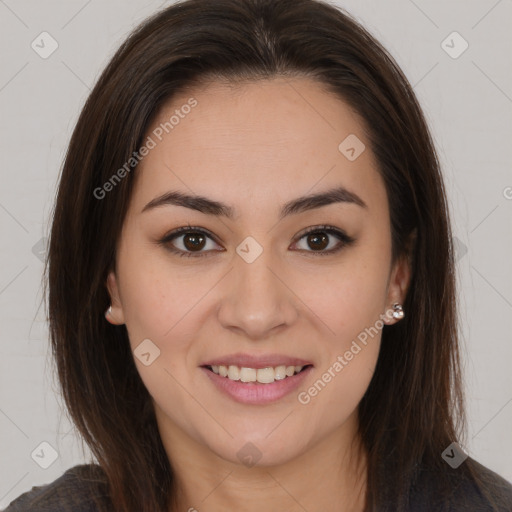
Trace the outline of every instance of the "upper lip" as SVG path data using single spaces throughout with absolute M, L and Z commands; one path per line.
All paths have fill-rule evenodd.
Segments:
M 300 366 L 313 365 L 310 361 L 295 357 L 291 357 L 286 355 L 276 354 L 268 354 L 254 355 L 239 353 L 237 353 L 215 358 L 204 363 L 200 366 L 218 366 L 223 365 L 227 366 L 231 365 L 241 367 L 259 369 L 267 367 L 274 367 L 282 365 L 287 366 Z

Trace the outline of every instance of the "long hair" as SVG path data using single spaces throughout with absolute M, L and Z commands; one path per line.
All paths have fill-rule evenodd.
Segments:
M 410 489 L 416 484 L 422 467 L 439 475 L 436 495 L 442 498 L 450 494 L 452 470 L 440 456 L 445 448 L 464 436 L 465 424 L 457 335 L 454 262 L 447 202 L 437 156 L 425 118 L 407 79 L 387 51 L 373 37 L 344 11 L 317 0 L 187 0 L 167 7 L 140 25 L 117 51 L 99 79 L 84 106 L 71 139 L 59 183 L 49 247 L 47 278 L 51 345 L 65 404 L 78 430 L 103 470 L 115 511 L 164 511 L 175 488 L 175 479 L 160 438 L 150 397 L 138 374 L 125 327 L 106 323 L 104 313 L 110 302 L 105 284 L 108 272 L 115 267 L 116 246 L 132 192 L 136 165 L 105 198 L 98 198 L 97 190 L 138 150 L 158 110 L 177 93 L 207 80 L 246 81 L 292 76 L 312 77 L 348 104 L 363 118 L 371 148 L 385 183 L 390 211 L 393 261 L 404 255 L 409 258 L 413 274 L 404 307 L 407 314 L 399 324 L 384 327 L 379 358 L 373 378 L 359 406 L 360 434 L 368 454 L 367 511 L 406 510 Z M 469 460 L 456 471 L 458 475 L 472 473 Z

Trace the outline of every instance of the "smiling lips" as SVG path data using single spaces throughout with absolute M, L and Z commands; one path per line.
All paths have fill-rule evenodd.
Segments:
M 312 364 L 300 365 L 286 365 L 268 366 L 257 368 L 245 366 L 221 364 L 219 365 L 204 365 L 201 369 L 218 390 L 237 402 L 250 405 L 264 405 L 276 402 L 293 392 L 303 383 L 313 369 Z M 220 371 L 228 374 L 224 377 L 220 375 Z M 297 374 L 296 369 L 301 369 Z M 214 372 L 216 368 L 219 373 Z
M 285 379 L 301 372 L 307 366 L 311 366 L 311 362 L 301 359 L 279 354 L 274 354 L 252 355 L 239 353 L 230 355 L 214 360 L 206 362 L 202 366 L 209 369 L 215 374 L 233 381 L 240 381 L 244 383 L 256 382 L 262 384 L 266 384 Z
M 216 374 L 234 381 L 239 381 L 247 383 L 256 382 L 263 384 L 267 384 L 290 377 L 297 373 L 301 372 L 304 366 L 300 365 L 295 366 L 291 365 L 287 366 L 281 365 L 274 367 L 257 368 L 241 367 L 234 365 L 212 365 L 208 367 Z

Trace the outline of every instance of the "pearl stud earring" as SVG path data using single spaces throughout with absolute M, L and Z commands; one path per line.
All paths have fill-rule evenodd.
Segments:
M 394 319 L 400 320 L 404 318 L 405 314 L 403 310 L 403 309 L 402 305 L 398 303 L 394 303 L 393 306 L 393 311 L 392 315 Z

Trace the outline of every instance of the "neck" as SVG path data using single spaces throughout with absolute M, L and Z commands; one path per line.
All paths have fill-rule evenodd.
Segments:
M 202 444 L 197 443 L 174 425 L 159 424 L 163 442 L 172 467 L 176 484 L 170 512 L 199 512 L 206 509 L 210 512 L 223 512 L 227 510 L 243 510 L 249 512 L 259 512 L 263 510 L 286 510 L 290 512 L 316 512 L 364 512 L 367 478 L 367 457 L 356 430 L 357 425 L 352 417 L 345 424 L 313 446 L 307 447 L 294 459 L 281 464 L 249 467 L 222 459 Z

